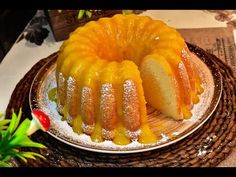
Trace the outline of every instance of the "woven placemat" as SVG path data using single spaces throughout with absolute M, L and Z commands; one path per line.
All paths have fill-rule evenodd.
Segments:
M 196 131 L 184 139 L 172 145 L 159 149 L 146 152 L 131 154 L 106 154 L 87 151 L 78 149 L 70 146 L 59 141 L 48 134 L 41 131 L 36 132 L 31 138 L 35 141 L 42 143 L 49 148 L 42 150 L 30 148 L 31 151 L 37 152 L 43 154 L 46 158 L 46 160 L 38 159 L 35 161 L 29 160 L 27 164 L 21 161 L 17 161 L 19 166 L 38 167 L 44 166 L 45 167 L 125 167 L 151 167 L 174 166 L 216 166 L 230 154 L 236 143 L 236 122 L 235 118 L 236 110 L 236 92 L 235 79 L 231 70 L 231 69 L 216 57 L 206 52 L 199 47 L 188 44 L 190 50 L 200 57 L 203 61 L 207 58 L 210 59 L 215 66 L 220 72 L 223 78 L 223 88 L 222 97 L 216 110 L 207 122 Z M 6 117 L 10 117 L 12 110 L 17 111 L 22 107 L 23 113 L 23 117 L 30 117 L 29 96 L 29 92 L 31 84 L 35 76 L 41 67 L 57 53 L 41 60 L 31 68 L 31 70 L 20 80 L 12 94 L 11 98 L 6 111 Z

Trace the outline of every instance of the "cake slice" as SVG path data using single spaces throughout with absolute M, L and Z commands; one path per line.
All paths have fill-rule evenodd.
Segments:
M 156 54 L 152 54 L 154 55 L 149 55 L 145 58 L 141 64 L 140 69 L 140 71 L 141 77 L 143 81 L 143 85 L 145 96 L 146 99 L 149 104 L 160 111 L 160 112 L 177 120 L 181 120 L 183 119 L 183 115 L 181 109 L 181 104 L 179 95 L 179 86 L 173 71 L 170 65 L 167 61 L 163 56 Z

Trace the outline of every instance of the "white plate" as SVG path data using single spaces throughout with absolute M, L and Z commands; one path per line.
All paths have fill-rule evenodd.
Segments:
M 32 84 L 30 92 L 29 101 L 31 109 L 40 109 L 50 116 L 51 126 L 48 133 L 59 140 L 74 147 L 96 152 L 109 153 L 131 153 L 142 152 L 160 148 L 170 145 L 186 137 L 191 134 L 207 121 L 216 108 L 221 96 L 222 88 L 222 79 L 220 74 L 210 59 L 204 58 L 204 62 L 198 58 L 195 54 L 192 53 L 193 61 L 196 66 L 202 80 L 203 81 L 202 86 L 204 90 L 200 97 L 200 102 L 194 106 L 192 111 L 193 115 L 191 119 L 182 121 L 178 121 L 168 118 L 163 115 L 156 119 L 156 127 L 165 127 L 158 130 L 162 138 L 155 143 L 151 144 L 141 144 L 137 142 L 133 142 L 127 145 L 121 146 L 122 145 L 117 145 L 110 141 L 106 141 L 99 143 L 92 142 L 89 136 L 84 134 L 79 135 L 73 132 L 72 128 L 68 125 L 66 121 L 62 121 L 60 116 L 57 111 L 55 102 L 49 100 L 48 93 L 51 89 L 56 87 L 55 72 L 57 54 L 49 58 L 49 62 L 45 64 L 36 76 Z M 148 117 L 156 117 L 158 113 L 155 109 L 148 106 Z

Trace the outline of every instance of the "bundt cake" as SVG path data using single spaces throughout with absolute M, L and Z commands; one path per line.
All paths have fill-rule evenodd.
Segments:
M 57 96 L 58 111 L 64 116 L 75 132 L 79 134 L 84 133 L 90 135 L 93 142 L 101 142 L 105 140 L 111 140 L 115 143 L 121 145 L 128 144 L 133 141 L 137 141 L 141 143 L 153 143 L 157 141 L 157 137 L 150 129 L 147 121 L 146 102 L 164 114 L 178 120 L 187 119 L 191 117 L 191 109 L 199 100 L 198 96 L 203 90 L 201 87 L 201 80 L 192 64 L 188 49 L 184 40 L 178 32 L 161 21 L 152 19 L 146 16 L 138 16 L 133 14 L 127 15 L 118 14 L 110 18 L 102 18 L 97 21 L 92 21 L 81 27 L 77 28 L 63 44 L 60 49 L 57 61 L 56 74 L 58 98 Z

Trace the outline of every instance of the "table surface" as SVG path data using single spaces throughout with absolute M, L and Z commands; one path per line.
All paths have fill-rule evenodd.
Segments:
M 58 50 L 62 43 L 63 42 L 56 42 L 53 36 L 49 26 L 46 26 L 49 31 L 50 31 L 48 36 L 40 46 L 29 42 L 24 39 L 17 43 L 15 43 L 11 49 L 5 57 L 0 65 L 0 113 L 4 113 L 5 111 L 11 95 L 16 85 L 19 81 L 31 68 L 31 67 L 41 59 L 46 57 Z M 202 10 L 149 10 L 142 13 L 142 15 L 148 15 L 155 19 L 158 19 L 163 21 L 170 26 L 177 28 L 196 28 L 219 27 L 227 27 L 226 22 L 222 22 L 214 18 L 216 14 L 208 11 Z M 222 162 L 218 165 L 221 167 L 225 166 L 236 167 L 236 147 L 231 154 Z M 234 30 L 234 36 L 236 40 L 236 30 Z

